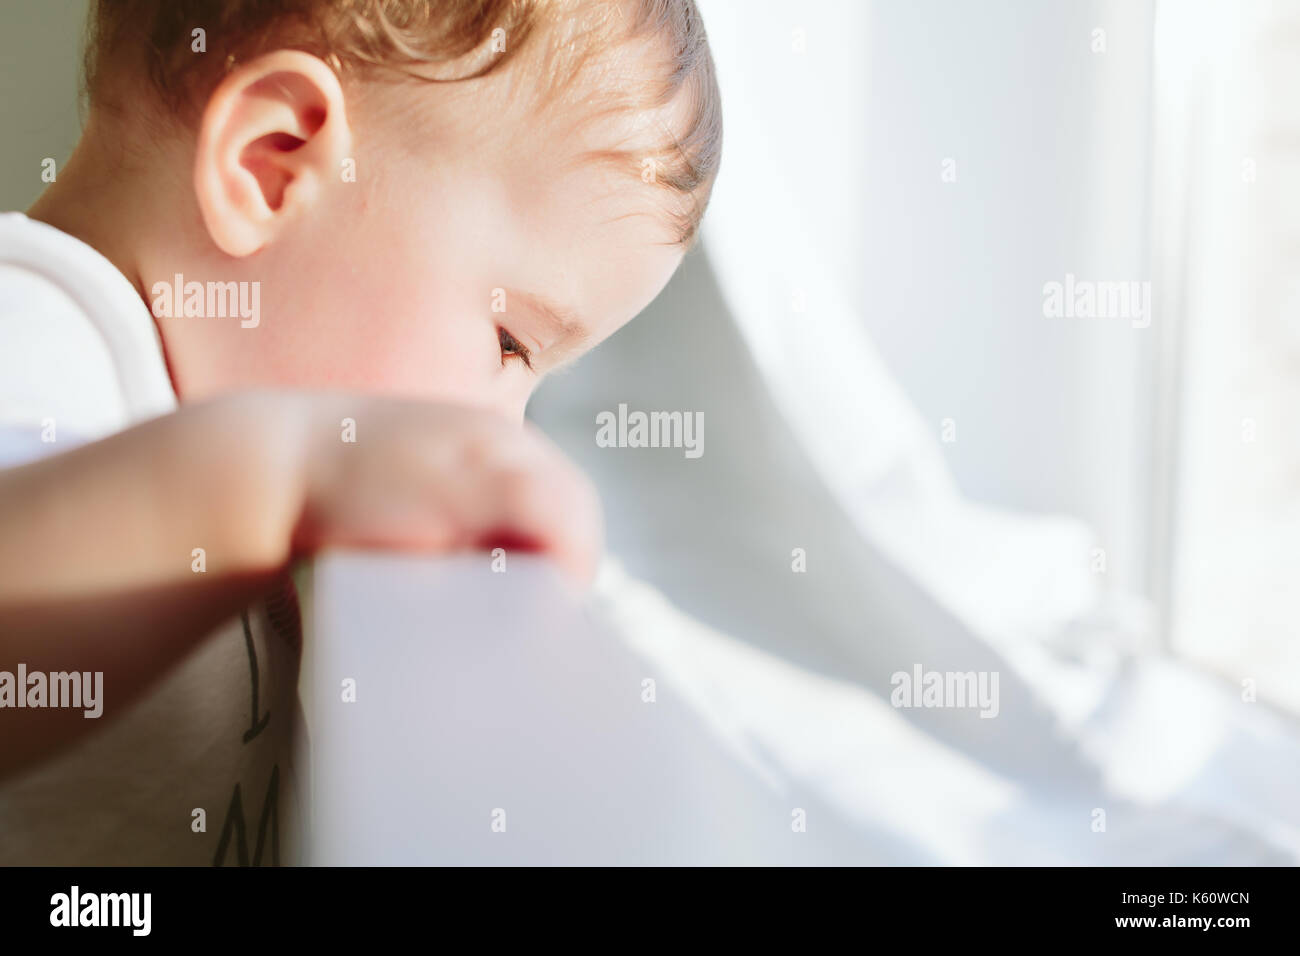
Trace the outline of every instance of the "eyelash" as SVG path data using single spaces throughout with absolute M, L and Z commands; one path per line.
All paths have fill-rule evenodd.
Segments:
M 503 367 L 508 359 L 513 358 L 521 359 L 528 368 L 532 370 L 530 350 L 516 339 L 510 332 L 503 327 L 498 327 L 498 337 Z

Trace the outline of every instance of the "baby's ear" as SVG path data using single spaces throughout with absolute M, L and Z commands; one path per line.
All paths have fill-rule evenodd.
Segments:
M 324 185 L 339 181 L 342 161 L 351 150 L 351 133 L 346 120 L 342 87 L 333 71 L 320 59 L 302 51 L 280 50 L 254 59 L 228 75 L 213 92 L 204 111 L 198 133 L 194 177 L 197 200 L 207 230 L 217 246 L 231 256 L 249 256 L 274 239 L 283 226 L 315 202 Z

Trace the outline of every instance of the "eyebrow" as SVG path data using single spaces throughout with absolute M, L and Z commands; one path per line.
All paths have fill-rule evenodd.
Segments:
M 542 295 L 520 290 L 506 289 L 507 298 L 523 302 L 526 307 L 541 318 L 559 334 L 556 341 L 545 350 L 551 371 L 569 363 L 580 354 L 582 345 L 589 339 L 589 332 L 575 312 Z

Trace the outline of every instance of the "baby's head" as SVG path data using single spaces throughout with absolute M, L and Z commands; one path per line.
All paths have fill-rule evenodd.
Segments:
M 718 164 L 721 134 L 718 90 L 695 0 L 101 0 L 92 11 L 87 60 L 90 115 L 83 143 L 66 171 L 98 207 L 97 243 L 135 283 L 156 316 L 174 380 L 186 400 L 257 384 L 346 388 L 474 404 L 519 417 L 538 378 L 612 333 L 654 299 L 677 267 L 698 226 Z M 185 300 L 187 283 L 243 283 L 258 296 L 257 326 L 234 317 L 190 317 L 170 293 L 179 273 Z M 227 288 L 205 304 L 221 308 Z

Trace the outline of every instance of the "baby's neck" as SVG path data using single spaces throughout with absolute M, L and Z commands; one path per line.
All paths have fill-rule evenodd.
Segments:
M 127 140 L 113 135 L 92 117 L 67 164 L 26 213 L 30 217 L 58 229 L 88 244 L 111 262 L 130 282 L 148 311 L 151 302 L 143 276 L 145 263 L 157 258 L 157 253 L 175 253 L 177 237 L 185 231 L 174 220 L 188 216 L 192 204 L 192 186 L 177 175 L 176 169 L 192 169 L 192 161 L 172 151 L 180 148 L 175 144 L 146 147 L 147 155 L 133 154 L 121 144 Z M 144 173 L 136 166 L 143 163 L 149 167 Z M 154 320 L 161 340 L 167 340 Z
M 120 143 L 112 143 L 92 118 L 65 167 L 57 171 L 55 180 L 26 212 L 28 216 L 66 232 L 93 247 L 117 267 L 147 303 L 140 267 L 144 244 L 150 241 L 161 221 L 157 217 L 168 187 L 155 176 L 126 175 L 123 164 L 139 160 L 127 157 Z M 150 188 L 145 195 L 136 194 L 132 183 L 147 182 Z

